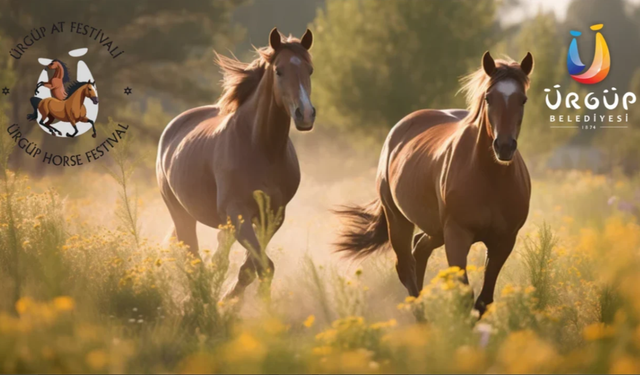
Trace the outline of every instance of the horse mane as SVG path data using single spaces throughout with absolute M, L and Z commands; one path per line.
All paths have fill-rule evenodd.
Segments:
M 55 58 L 54 62 L 58 62 L 62 67 L 63 71 L 63 84 L 65 84 L 69 82 L 70 81 L 69 72 L 68 68 L 65 63 L 60 60 L 56 59 Z
M 67 97 L 69 97 L 74 93 L 80 88 L 85 85 L 90 83 L 92 82 L 74 81 L 67 86 L 67 93 L 68 91 Z
M 496 69 L 492 75 L 488 76 L 482 67 L 479 69 L 461 78 L 462 86 L 460 90 L 465 96 L 469 113 L 465 120 L 470 122 L 474 122 L 480 117 L 485 99 L 485 95 L 488 90 L 498 82 L 507 79 L 513 79 L 522 84 L 526 91 L 529 86 L 529 78 L 521 69 L 520 64 L 507 57 L 507 60 L 499 59 L 495 60 Z
M 306 61 L 310 62 L 311 58 L 309 53 L 300 43 L 299 39 L 289 36 L 283 42 L 277 52 L 270 47 L 254 48 L 257 55 L 256 59 L 249 63 L 245 63 L 238 60 L 235 56 L 232 58 L 221 55 L 215 52 L 216 58 L 215 62 L 221 69 L 223 75 L 222 84 L 222 93 L 216 104 L 220 109 L 221 113 L 230 113 L 235 111 L 244 103 L 249 99 L 258 86 L 266 70 L 268 64 L 272 63 L 279 52 L 285 49 L 291 50 Z

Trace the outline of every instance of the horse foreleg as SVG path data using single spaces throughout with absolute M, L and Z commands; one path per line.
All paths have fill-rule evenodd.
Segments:
M 247 251 L 247 255 L 244 262 L 240 268 L 238 274 L 238 278 L 236 282 L 227 292 L 223 298 L 223 300 L 227 300 L 238 297 L 241 297 L 244 291 L 256 278 L 257 272 L 251 251 Z M 272 260 L 267 255 L 265 250 L 262 255 L 269 267 L 273 276 L 275 270 L 275 266 Z M 274 233 L 278 231 L 284 221 L 284 210 L 283 212 L 283 216 L 275 229 Z M 263 285 L 265 289 L 269 288 L 271 279 L 264 281 L 263 279 Z M 264 283 L 269 283 L 269 286 Z M 220 235 L 219 237 L 219 244 L 220 242 Z
M 256 270 L 252 255 L 248 251 L 245 258 L 245 259 L 238 272 L 237 280 L 233 286 L 227 291 L 223 297 L 223 302 L 234 298 L 239 298 L 243 296 L 244 290 L 257 278 Z
M 418 289 L 422 290 L 424 282 L 424 276 L 426 271 L 428 260 L 433 251 L 444 244 L 444 239 L 442 235 L 434 236 L 430 236 L 425 233 L 419 233 L 414 236 L 413 243 L 413 255 L 416 261 L 416 278 Z
M 464 272 L 462 280 L 465 284 L 468 284 L 468 278 L 466 273 L 467 257 L 474 238 L 473 233 L 465 229 L 454 223 L 451 223 L 445 226 L 444 231 L 445 251 L 449 267 L 457 267 Z
M 493 302 L 493 297 L 498 276 L 504 264 L 511 253 L 516 240 L 515 236 L 506 240 L 487 243 L 487 255 L 483 285 L 481 292 L 474 306 L 475 309 L 479 311 L 481 317 L 486 310 L 487 306 Z
M 240 297 L 248 285 L 255 280 L 255 272 L 260 280 L 261 284 L 260 289 L 262 296 L 267 300 L 270 296 L 270 288 L 275 269 L 273 261 L 266 254 L 266 250 L 261 247 L 251 223 L 252 209 L 232 205 L 228 211 L 230 220 L 234 226 L 237 241 L 247 250 L 247 258 L 241 268 L 238 276 L 238 280 L 232 289 L 227 294 L 225 298 Z M 247 222 L 242 222 L 241 218 L 246 218 Z
M 38 82 L 34 90 L 34 95 L 38 95 L 39 93 L 39 88 L 43 86 L 44 84 L 44 82 Z
M 93 138 L 96 138 L 96 133 L 94 121 L 90 119 L 85 116 L 78 118 L 79 123 L 80 122 L 83 122 L 90 123 L 92 127 L 93 134 L 92 135 Z
M 92 136 L 94 138 L 96 138 L 96 133 L 95 124 L 93 120 L 87 119 L 90 124 L 91 124 L 92 128 L 92 133 L 93 131 Z

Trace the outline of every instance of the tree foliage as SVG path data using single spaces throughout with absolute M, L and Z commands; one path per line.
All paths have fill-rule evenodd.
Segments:
M 314 100 L 324 121 L 339 127 L 367 129 L 388 128 L 412 111 L 423 108 L 443 108 L 463 105 L 462 98 L 454 96 L 459 88 L 458 77 L 478 67 L 483 52 L 493 43 L 497 26 L 495 20 L 496 3 L 491 0 L 467 1 L 412 1 L 408 0 L 390 1 L 369 0 L 349 1 L 329 0 L 326 4 L 326 10 L 320 10 L 312 27 L 317 40 L 313 50 L 315 70 L 314 77 Z
M 531 83 L 526 106 L 519 147 L 526 156 L 534 156 L 546 153 L 567 142 L 575 133 L 575 129 L 550 129 L 550 115 L 557 116 L 563 112 L 552 112 L 545 104 L 545 88 L 553 89 L 554 85 L 561 84 L 564 95 L 570 91 L 579 92 L 580 88 L 574 83 L 569 82 L 566 67 L 566 59 L 567 47 L 559 34 L 559 26 L 553 13 L 540 13 L 523 24 L 521 29 L 515 39 L 516 52 L 513 57 L 519 61 L 529 51 L 534 56 L 535 66 L 531 76 Z M 551 101 L 555 100 L 554 92 Z

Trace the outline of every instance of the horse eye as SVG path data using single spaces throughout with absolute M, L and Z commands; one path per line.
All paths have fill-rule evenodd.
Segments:
M 526 103 L 528 99 L 528 98 L 525 97 L 523 101 L 523 105 L 526 104 Z
M 314 71 L 313 67 L 309 69 L 311 70 L 310 71 L 309 75 L 312 75 Z
M 278 69 L 276 69 L 276 75 L 278 76 L 282 76 L 282 71 Z

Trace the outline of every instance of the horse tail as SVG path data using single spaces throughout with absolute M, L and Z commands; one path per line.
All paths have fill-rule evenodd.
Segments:
M 389 241 L 388 231 L 386 217 L 380 200 L 376 199 L 365 206 L 343 206 L 339 209 L 332 211 L 336 214 L 345 218 L 348 223 L 345 230 L 340 234 L 340 240 L 335 244 L 338 252 L 347 252 L 349 257 L 356 258 L 360 258 L 365 257 L 380 249 L 385 248 Z
M 37 119 L 37 115 L 39 103 L 43 100 L 42 99 L 34 96 L 30 100 L 34 110 L 33 114 L 29 114 L 28 113 L 27 118 L 29 121 L 33 121 Z

